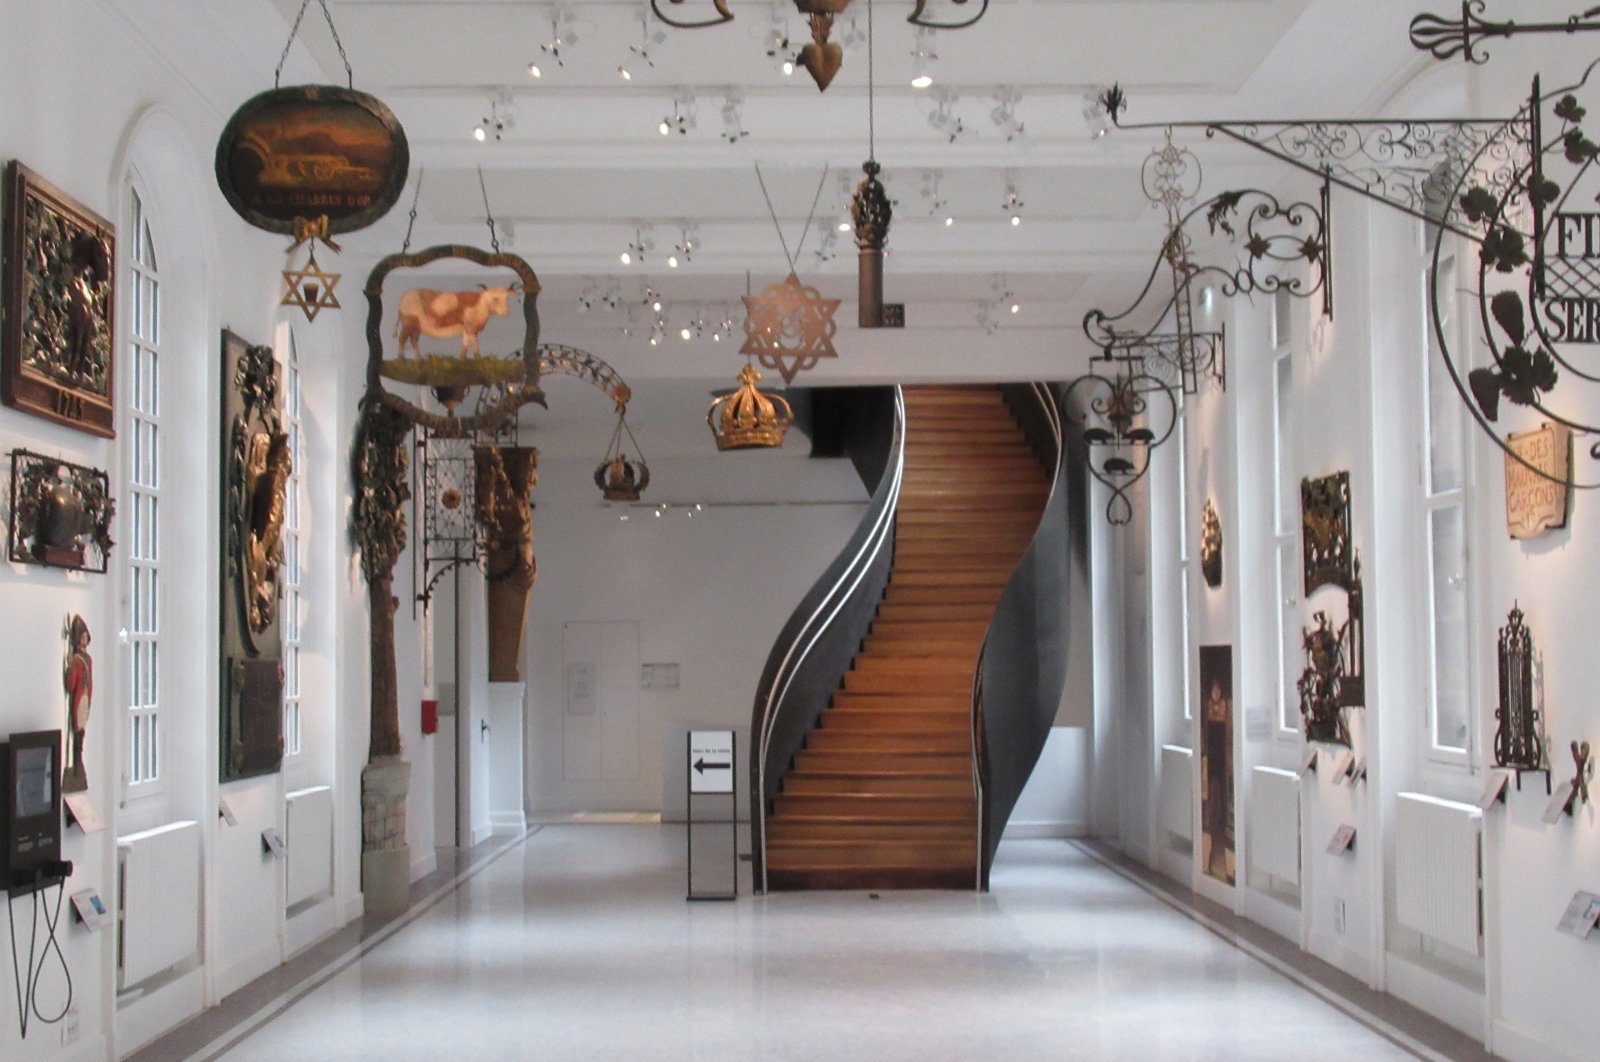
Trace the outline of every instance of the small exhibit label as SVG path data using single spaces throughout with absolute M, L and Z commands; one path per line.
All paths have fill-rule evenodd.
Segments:
M 1317 769 L 1318 749 L 1313 746 L 1306 749 L 1298 772 L 1302 779 Z
M 1487 811 L 1497 800 L 1501 800 L 1510 780 L 1510 775 L 1497 771 L 1492 771 L 1489 775 L 1479 803 L 1480 810 Z
M 71 820 L 76 823 L 85 835 L 103 831 L 107 826 L 87 791 L 63 794 L 63 802 L 68 810 Z
M 730 730 L 695 730 L 690 732 L 688 746 L 688 770 L 691 793 L 713 793 L 730 794 L 734 792 L 734 732 Z
M 98 931 L 111 923 L 112 916 L 95 889 L 87 889 L 71 895 L 71 901 L 79 919 L 92 932 Z
M 1341 854 L 1352 849 L 1356 835 L 1356 828 L 1352 825 L 1345 824 L 1340 826 L 1334 835 L 1328 846 L 1328 853 L 1336 855 Z
M 1542 821 L 1548 825 L 1557 823 L 1565 813 L 1575 797 L 1575 782 L 1566 782 L 1556 786 L 1550 801 L 1543 814 Z
M 1578 891 L 1573 896 L 1558 925 L 1559 930 L 1582 939 L 1587 937 L 1600 919 L 1600 896 L 1589 892 Z
M 262 831 L 262 838 L 264 849 L 275 857 L 282 858 L 286 852 L 286 842 L 282 833 L 277 828 L 270 828 Z

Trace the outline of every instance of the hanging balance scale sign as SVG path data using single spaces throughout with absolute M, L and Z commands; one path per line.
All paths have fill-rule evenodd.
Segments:
M 277 69 L 274 88 L 249 99 L 231 116 L 216 146 L 215 171 L 219 187 L 232 208 L 252 226 L 292 238 L 287 254 L 308 247 L 306 265 L 283 270 L 286 289 L 280 304 L 298 307 L 312 321 L 323 310 L 341 307 L 335 291 L 341 276 L 321 269 L 314 254 L 318 240 L 336 254 L 340 249 L 332 237 L 371 226 L 394 206 L 404 187 L 409 167 L 409 146 L 398 120 L 383 102 L 353 88 L 353 75 L 324 0 L 318 0 L 347 73 L 347 86 L 321 85 L 280 86 L 283 63 L 311 0 L 303 0 Z

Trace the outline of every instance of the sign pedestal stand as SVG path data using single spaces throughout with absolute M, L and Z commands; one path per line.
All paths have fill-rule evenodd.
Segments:
M 686 736 L 687 767 L 686 779 L 687 901 L 731 901 L 737 898 L 738 864 L 737 841 L 737 801 L 735 795 L 736 734 L 731 730 L 692 730 Z M 731 872 L 725 888 L 715 891 L 697 888 L 695 853 L 696 827 L 728 827 L 727 857 Z M 697 816 L 697 796 L 701 807 L 708 804 L 707 817 Z M 720 837 L 720 830 L 706 830 L 709 839 Z M 725 817 L 716 817 L 718 807 L 725 808 Z

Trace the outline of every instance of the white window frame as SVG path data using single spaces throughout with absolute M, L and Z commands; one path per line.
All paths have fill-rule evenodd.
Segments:
M 1423 540 L 1423 599 L 1426 622 L 1424 633 L 1425 691 L 1423 721 L 1425 757 L 1433 765 L 1471 769 L 1477 757 L 1477 701 L 1470 649 L 1477 643 L 1472 603 L 1469 502 L 1472 478 L 1467 419 L 1458 403 L 1450 405 L 1452 424 L 1442 429 L 1456 432 L 1460 465 L 1459 484 L 1436 490 L 1430 450 L 1436 431 L 1431 403 L 1433 374 L 1445 372 L 1434 331 L 1430 289 L 1433 258 L 1429 244 L 1429 225 L 1420 222 L 1417 228 L 1422 254 L 1419 288 L 1421 298 L 1423 333 L 1418 419 L 1421 428 L 1417 439 L 1419 467 L 1418 491 L 1419 525 Z M 1461 607 L 1465 622 L 1460 661 L 1442 660 L 1436 612 L 1437 572 L 1433 547 L 1435 514 L 1454 510 L 1461 529 L 1461 552 L 1459 558 Z M 1462 674 L 1462 711 L 1465 722 L 1465 747 L 1448 746 L 1439 742 L 1439 673 L 1441 666 L 1459 668 Z M 1459 299 L 1459 270 L 1466 259 L 1456 238 L 1442 234 L 1447 243 L 1440 258 L 1454 258 L 1456 290 L 1451 318 L 1444 326 L 1456 351 L 1469 350 Z
M 1293 444 L 1291 409 L 1285 408 L 1293 387 L 1292 337 L 1293 303 L 1289 293 L 1281 289 L 1275 294 L 1270 315 L 1272 442 L 1272 511 L 1274 554 L 1275 607 L 1274 616 L 1276 683 L 1278 691 L 1274 731 L 1282 741 L 1299 741 L 1302 731 L 1297 683 L 1300 659 L 1298 638 L 1299 576 L 1299 499 L 1292 470 Z M 1284 394 L 1282 375 L 1289 374 L 1289 395 Z
M 126 366 L 121 377 L 124 499 L 121 537 L 126 544 L 120 607 L 126 649 L 122 669 L 127 738 L 122 765 L 124 801 L 158 796 L 164 789 L 161 719 L 161 527 L 162 471 L 161 394 L 162 338 L 161 278 L 147 196 L 131 173 L 126 184 L 128 224 L 124 226 L 127 268 L 124 307 Z
M 283 359 L 284 397 L 284 430 L 288 437 L 291 459 L 291 471 L 286 487 L 284 528 L 284 580 L 282 645 L 284 668 L 283 731 L 285 760 L 292 763 L 298 761 L 303 752 L 302 671 L 303 625 L 306 612 L 302 578 L 304 570 L 304 543 L 302 515 L 304 503 L 302 373 L 293 329 L 287 329 L 287 338 Z
M 1184 722 L 1192 721 L 1194 717 L 1193 696 L 1194 674 L 1198 662 L 1190 657 L 1193 651 L 1192 621 L 1193 559 L 1194 551 L 1189 539 L 1190 522 L 1187 515 L 1189 470 L 1186 411 L 1180 387 L 1177 391 L 1177 463 L 1176 502 L 1177 509 L 1179 586 L 1180 590 L 1179 635 L 1183 663 L 1181 689 Z

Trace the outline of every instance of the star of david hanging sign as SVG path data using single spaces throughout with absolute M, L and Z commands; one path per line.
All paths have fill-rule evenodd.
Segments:
M 313 251 L 304 269 L 298 270 L 290 269 L 281 271 L 287 288 L 280 305 L 300 307 L 309 321 L 313 321 L 322 309 L 339 309 L 341 305 L 333 290 L 343 275 L 320 270 Z
M 832 341 L 837 329 L 835 315 L 841 300 L 823 298 L 817 289 L 803 284 L 792 272 L 783 282 L 766 288 L 760 295 L 743 297 L 747 313 L 745 324 L 746 339 L 740 353 L 756 357 L 762 365 L 776 370 L 788 385 L 799 372 L 815 367 L 820 359 L 838 357 Z

